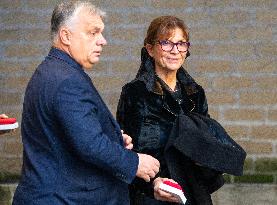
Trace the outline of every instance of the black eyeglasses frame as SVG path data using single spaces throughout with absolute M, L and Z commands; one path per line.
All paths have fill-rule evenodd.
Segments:
M 183 53 L 188 51 L 189 48 L 191 44 L 189 43 L 191 42 L 179 42 L 175 43 L 171 41 L 167 40 L 158 40 L 157 42 L 161 47 L 162 50 L 166 52 L 171 52 L 173 50 L 174 46 L 176 46 L 178 51 Z M 166 43 L 164 42 L 169 42 L 172 46 L 173 47 L 169 50 L 164 50 L 163 47 L 163 43 Z M 187 50 L 183 51 L 180 51 L 178 45 L 180 45 L 180 43 L 184 43 L 187 44 Z

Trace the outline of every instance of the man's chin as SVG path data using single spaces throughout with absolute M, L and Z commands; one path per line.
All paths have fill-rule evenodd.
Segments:
M 99 58 L 95 58 L 95 59 L 92 60 L 94 61 L 90 61 L 87 65 L 83 65 L 83 68 L 89 70 L 87 69 L 92 69 L 94 65 L 98 63 L 99 62 Z
M 95 58 L 91 59 L 90 63 L 93 65 L 99 62 L 100 61 L 100 57 L 93 57 Z

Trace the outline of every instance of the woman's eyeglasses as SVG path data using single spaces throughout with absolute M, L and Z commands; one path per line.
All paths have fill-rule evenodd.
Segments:
M 179 41 L 181 42 L 174 43 L 168 40 L 160 40 L 162 41 L 157 41 L 160 45 L 162 50 L 168 52 L 172 51 L 175 45 L 176 45 L 178 51 L 180 52 L 184 52 L 188 51 L 188 49 L 190 46 L 190 42 L 185 42 Z

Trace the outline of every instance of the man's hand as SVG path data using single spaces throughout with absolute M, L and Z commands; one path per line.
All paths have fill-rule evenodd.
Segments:
M 166 178 L 159 178 L 161 177 L 156 178 L 153 182 L 154 190 L 154 195 L 155 199 L 162 201 L 172 202 L 179 203 L 180 203 L 179 199 L 175 196 L 174 195 L 164 191 L 159 188 L 161 186 L 159 185 L 163 183 L 163 181 L 171 181 L 175 183 L 177 183 L 174 180 Z
M 139 161 L 138 169 L 136 175 L 136 176 L 143 179 L 147 182 L 150 182 L 150 179 L 155 177 L 155 175 L 159 172 L 160 164 L 158 160 L 149 155 L 138 153 Z
M 125 148 L 130 150 L 133 149 L 132 138 L 128 135 L 123 133 L 125 132 L 122 130 L 121 131 L 122 135 Z
M 9 132 L 12 130 L 0 130 L 0 134 L 4 134 Z M 0 114 L 0 118 L 4 119 L 8 118 L 8 116 L 4 114 Z
M 8 116 L 4 114 L 0 114 L 0 118 L 4 119 L 7 118 L 8 118 Z

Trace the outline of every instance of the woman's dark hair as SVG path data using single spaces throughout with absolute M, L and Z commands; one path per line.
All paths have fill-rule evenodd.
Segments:
M 154 45 L 156 41 L 162 38 L 169 38 L 174 30 L 174 29 L 179 28 L 183 31 L 184 37 L 187 40 L 185 41 L 189 41 L 189 35 L 187 26 L 184 24 L 183 20 L 180 19 L 174 16 L 162 16 L 153 20 L 150 25 L 147 31 L 146 37 L 144 41 L 144 47 L 147 43 L 148 44 Z

